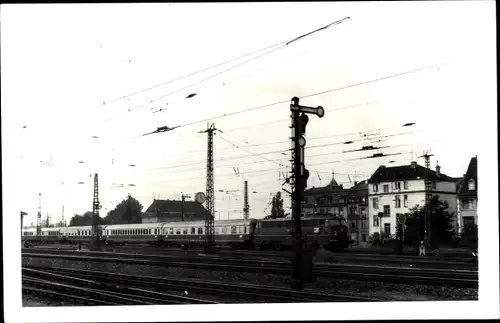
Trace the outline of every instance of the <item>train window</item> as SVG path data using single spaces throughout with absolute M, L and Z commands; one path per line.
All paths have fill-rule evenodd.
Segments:
M 183 234 L 186 235 L 188 234 L 188 228 L 183 228 Z
M 168 232 L 169 230 L 169 234 L 174 234 L 174 229 L 173 228 L 169 228 Z
M 231 234 L 236 234 L 236 226 L 231 226 Z
M 198 234 L 203 234 L 203 228 L 201 227 L 199 227 L 197 231 L 198 231 Z
M 181 234 L 181 229 L 179 228 L 176 229 L 176 234 Z
M 247 226 L 244 226 L 244 234 L 248 233 L 247 232 Z
M 190 234 L 196 234 L 196 228 L 195 227 L 191 227 L 191 231 Z
M 225 234 L 227 233 L 227 228 L 226 227 L 222 227 L 222 233 Z

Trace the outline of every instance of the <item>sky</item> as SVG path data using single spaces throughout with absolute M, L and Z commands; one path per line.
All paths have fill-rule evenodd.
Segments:
M 326 114 L 322 119 L 311 116 L 307 129 L 306 167 L 310 170 L 309 187 L 326 185 L 335 173 L 335 179 L 346 187 L 370 177 L 377 167 L 408 164 L 413 160 L 423 165 L 422 152 L 430 149 L 432 169 L 438 161 L 444 174 L 455 177 L 464 175 L 471 157 L 479 154 L 478 142 L 494 139 L 483 134 L 482 122 L 496 117 L 495 18 L 491 1 L 461 2 L 371 3 L 163 4 L 27 5 L 2 5 L 2 154 L 5 189 L 11 182 L 20 209 L 28 213 L 24 224 L 35 223 L 40 192 L 43 218 L 50 212 L 53 223 L 61 218 L 63 205 L 65 219 L 92 210 L 94 173 L 99 175 L 99 197 L 104 215 L 129 194 L 138 199 L 146 209 L 154 199 L 180 199 L 180 195 L 206 191 L 207 136 L 205 131 L 210 117 L 220 131 L 214 136 L 215 202 L 216 219 L 242 218 L 244 180 L 248 181 L 251 218 L 263 218 L 268 211 L 272 195 L 282 189 L 282 175 L 289 165 L 290 99 L 297 95 L 302 105 L 324 107 Z M 238 60 L 233 59 L 294 38 L 346 17 L 343 22 L 286 45 L 273 47 Z M 390 147 L 378 151 L 341 153 L 346 150 L 360 149 L 365 143 Z M 173 131 L 145 136 L 141 135 L 155 130 L 157 126 L 181 126 Z M 376 159 L 359 159 L 376 152 L 397 155 Z M 226 61 L 230 63 L 188 77 L 184 76 Z M 416 123 L 410 127 L 401 127 L 407 122 Z M 355 141 L 349 145 L 340 144 L 348 140 Z

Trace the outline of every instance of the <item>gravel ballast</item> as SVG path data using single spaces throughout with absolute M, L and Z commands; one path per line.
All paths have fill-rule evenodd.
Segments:
M 209 270 L 192 269 L 160 266 L 117 264 L 113 263 L 77 261 L 23 257 L 22 262 L 23 266 L 33 266 L 90 270 L 157 277 L 171 278 L 202 279 L 208 281 L 219 281 L 231 283 L 244 283 L 289 288 L 289 277 L 282 275 Z M 307 285 L 308 289 L 327 293 L 375 298 L 388 301 L 433 300 L 478 300 L 478 290 L 473 288 L 462 288 L 420 285 L 410 285 L 379 282 L 360 281 L 348 279 L 330 279 L 322 277 L 317 277 L 314 282 Z M 220 297 L 210 298 L 202 298 L 221 302 Z M 230 302 L 236 302 L 235 298 L 231 298 Z M 191 292 L 189 296 L 196 297 Z

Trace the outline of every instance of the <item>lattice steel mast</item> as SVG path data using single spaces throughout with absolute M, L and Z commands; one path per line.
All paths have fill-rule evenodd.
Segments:
M 215 241 L 214 236 L 214 176 L 213 153 L 213 136 L 215 131 L 221 131 L 216 128 L 214 124 L 212 124 L 205 130 L 198 133 L 208 133 L 207 158 L 207 167 L 206 190 L 206 208 L 208 212 L 205 223 L 205 253 L 213 252 L 214 242 Z
M 100 240 L 99 219 L 99 210 L 100 206 L 99 199 L 98 180 L 98 176 L 97 172 L 94 176 L 94 184 L 93 205 L 93 215 L 92 230 L 93 242 L 95 243 L 99 241 Z
M 248 194 L 248 181 L 245 181 L 244 184 L 244 206 L 243 208 L 244 218 L 246 221 L 249 217 L 249 211 Z
M 431 210 L 432 188 L 432 182 L 429 178 L 430 160 L 431 155 L 428 151 L 423 153 L 422 157 L 424 158 L 425 162 L 425 173 L 424 177 L 425 187 L 425 196 L 424 229 L 424 238 L 427 249 L 431 247 Z
M 37 218 L 37 223 L 36 232 L 37 240 L 40 240 L 41 238 L 41 221 L 42 223 L 41 216 L 42 218 L 41 209 L 41 193 L 39 193 L 39 200 Z

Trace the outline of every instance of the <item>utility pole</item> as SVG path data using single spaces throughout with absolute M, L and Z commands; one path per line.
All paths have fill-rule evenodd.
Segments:
M 292 277 L 292 288 L 296 290 L 303 290 L 305 281 L 308 280 L 312 272 L 312 257 L 307 257 L 307 267 L 303 255 L 303 240 L 301 228 L 302 205 L 304 198 L 304 192 L 310 172 L 305 167 L 305 147 L 306 141 L 304 137 L 306 132 L 306 127 L 309 119 L 307 114 L 315 114 L 321 118 L 324 116 L 324 109 L 320 106 L 316 108 L 300 106 L 298 97 L 294 97 L 291 101 L 290 109 L 291 113 L 291 144 L 292 180 L 292 215 L 295 222 L 295 229 L 294 236 L 295 248 L 294 271 Z
M 41 202 L 41 193 L 39 193 L 39 200 L 37 217 L 37 221 L 36 232 L 37 240 L 40 241 L 41 239 Z
M 206 217 L 205 226 L 206 237 L 205 238 L 205 253 L 210 253 L 214 252 L 214 245 L 215 241 L 214 230 L 214 174 L 213 151 L 213 136 L 215 131 L 223 132 L 216 128 L 213 123 L 205 130 L 198 133 L 208 133 L 207 158 L 207 168 L 206 191 L 206 206 L 208 213 Z
M 243 209 L 244 219 L 247 220 L 248 220 L 249 216 L 249 211 L 248 194 L 248 181 L 245 181 L 244 184 L 244 205 Z
M 94 184 L 93 205 L 93 216 L 92 229 L 93 243 L 95 244 L 99 243 L 100 239 L 99 220 L 99 213 L 100 205 L 99 201 L 98 180 L 98 176 L 97 172 L 94 176 Z
M 425 196 L 424 229 L 424 241 L 427 248 L 431 248 L 431 210 L 432 188 L 432 183 L 429 179 L 430 157 L 434 155 L 429 153 L 429 151 L 424 151 L 422 156 L 419 156 L 424 158 L 425 162 L 425 173 L 424 177 L 425 187 Z

